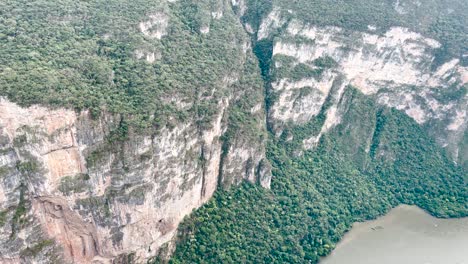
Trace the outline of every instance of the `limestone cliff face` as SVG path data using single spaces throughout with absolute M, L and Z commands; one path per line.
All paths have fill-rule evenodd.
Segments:
M 189 122 L 178 124 L 171 128 L 164 128 L 155 135 L 147 136 L 132 134 L 125 143 L 109 143 L 108 138 L 111 128 L 120 121 L 116 116 L 106 115 L 101 119 L 92 120 L 87 112 L 78 113 L 63 109 L 49 109 L 37 106 L 23 108 L 2 98 L 0 104 L 0 130 L 1 146 L 0 161 L 1 175 L 0 190 L 1 226 L 0 259 L 2 263 L 16 263 L 21 262 L 42 263 L 56 259 L 59 264 L 65 261 L 77 263 L 108 263 L 125 259 L 127 255 L 133 254 L 133 259 L 142 261 L 157 254 L 161 245 L 171 240 L 180 221 L 193 210 L 208 200 L 224 179 L 230 179 L 229 184 L 240 182 L 243 178 L 269 187 L 269 172 L 264 165 L 264 146 L 248 144 L 238 139 L 228 152 L 223 152 L 221 138 L 227 127 L 225 115 L 229 104 L 228 98 L 220 101 L 217 115 L 208 129 L 199 129 L 196 124 Z M 221 178 L 221 171 L 231 176 Z
M 346 110 L 342 105 L 344 92 L 350 85 L 383 105 L 396 108 L 403 111 L 418 123 L 428 128 L 440 145 L 448 148 L 455 161 L 463 157 L 458 154 L 464 152 L 462 143 L 468 120 L 467 115 L 468 96 L 463 92 L 468 81 L 468 68 L 461 66 L 459 60 L 455 58 L 435 68 L 433 64 L 435 51 L 441 47 L 441 43 L 404 28 L 394 27 L 381 34 L 374 32 L 375 28 L 370 27 L 369 32 L 358 32 L 336 27 L 319 27 L 306 24 L 297 20 L 287 20 L 282 18 L 278 10 L 274 10 L 264 19 L 259 29 L 258 39 L 271 38 L 273 42 L 273 54 L 271 70 L 272 76 L 271 91 L 275 99 L 270 110 L 269 120 L 278 135 L 287 124 L 305 124 L 325 109 L 326 119 L 320 132 L 304 141 L 304 146 L 309 149 L 316 144 L 322 135 L 341 122 L 341 118 Z M 281 27 L 280 35 L 271 35 Z M 459 94 L 458 98 L 447 96 L 449 94 Z

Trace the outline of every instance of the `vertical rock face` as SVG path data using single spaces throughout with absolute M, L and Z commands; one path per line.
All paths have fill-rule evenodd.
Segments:
M 82 255 L 81 251 L 76 251 L 80 246 L 79 235 L 74 235 L 80 228 L 82 232 L 88 232 L 83 227 L 84 223 L 66 227 L 66 222 L 72 220 L 78 224 L 81 218 L 70 217 L 67 203 L 64 198 L 45 198 L 58 193 L 62 178 L 86 172 L 86 167 L 76 140 L 76 129 L 75 124 L 77 117 L 74 112 L 65 110 L 52 110 L 41 107 L 22 108 L 1 98 L 0 104 L 1 164 L 0 203 L 2 217 L 1 226 L 1 260 L 6 262 L 10 261 L 14 263 L 60 258 L 60 252 L 50 240 L 56 238 L 67 247 L 66 254 L 76 256 L 78 260 L 83 260 L 91 254 L 89 250 Z M 84 236 L 83 245 L 87 242 Z
M 282 33 L 273 39 L 272 92 L 276 98 L 270 110 L 270 121 L 278 135 L 287 124 L 304 124 L 323 111 L 326 117 L 319 133 L 304 141 L 305 148 L 309 148 L 316 144 L 323 133 L 340 123 L 345 110 L 342 105 L 344 92 L 350 85 L 383 105 L 396 108 L 403 111 L 421 125 L 427 126 L 440 145 L 447 148 L 455 160 L 460 159 L 459 154 L 467 124 L 466 118 L 468 99 L 467 94 L 463 92 L 466 88 L 468 69 L 460 64 L 458 59 L 453 59 L 435 68 L 433 67 L 434 55 L 441 44 L 436 41 L 402 27 L 393 27 L 381 35 L 348 30 L 336 27 L 320 27 L 308 25 L 295 20 L 287 22 L 279 16 L 277 11 L 273 10 L 260 27 L 262 33 L 258 38 L 267 38 L 275 28 L 283 27 Z M 449 93 L 457 96 L 448 98 Z
M 3 262 L 40 262 L 53 260 L 80 263 L 100 262 L 108 263 L 125 255 L 131 255 L 135 259 L 144 260 L 157 254 L 161 245 L 171 240 L 180 221 L 194 209 L 206 202 L 220 185 L 226 186 L 240 182 L 243 178 L 269 187 L 269 166 L 265 164 L 263 140 L 258 140 L 256 144 L 235 136 L 229 150 L 222 150 L 223 143 L 220 139 L 227 129 L 227 112 L 229 108 L 229 98 L 219 101 L 217 114 L 211 124 L 203 129 L 193 122 L 180 123 L 171 128 L 163 128 L 156 134 L 150 136 L 131 134 L 125 142 L 108 142 L 112 128 L 119 120 L 116 116 L 106 115 L 98 120 L 92 120 L 86 112 L 78 114 L 70 110 L 39 107 L 23 108 L 5 99 L 0 100 L 1 176 L 0 188 L 1 228 L 0 257 Z

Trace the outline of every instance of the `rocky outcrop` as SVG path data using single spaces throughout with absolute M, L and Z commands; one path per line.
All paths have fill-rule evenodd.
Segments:
M 150 14 L 147 21 L 140 22 L 139 27 L 140 30 L 146 37 L 151 38 L 160 39 L 167 34 L 167 28 L 169 23 L 169 19 L 168 15 L 162 12 L 157 12 L 159 13 Z
M 283 27 L 282 34 L 273 38 L 272 87 L 271 92 L 276 98 L 270 110 L 270 121 L 275 132 L 279 134 L 287 124 L 304 124 L 318 115 L 321 111 L 325 111 L 326 117 L 320 132 L 303 142 L 306 148 L 314 146 L 322 135 L 341 122 L 344 110 L 341 106 L 342 96 L 347 87 L 353 86 L 364 94 L 375 99 L 378 103 L 403 111 L 421 125 L 427 126 L 440 145 L 447 148 L 456 161 L 459 157 L 458 153 L 468 121 L 466 117 L 468 97 L 463 91 L 466 87 L 468 69 L 460 65 L 459 60 L 454 58 L 442 65 L 434 67 L 434 56 L 441 43 L 404 28 L 398 27 L 391 28 L 382 35 L 372 33 L 352 31 L 336 27 L 318 27 L 293 20 L 288 22 L 279 15 L 278 11 L 273 11 L 262 21 L 260 38 L 274 37 L 269 35 L 275 28 Z
M 95 227 L 92 222 L 86 222 L 75 212 L 70 207 L 66 200 L 63 198 L 51 196 L 52 197 L 42 196 L 33 199 L 33 211 L 35 216 L 41 224 L 47 236 L 54 239 L 62 247 L 66 259 L 73 260 L 77 263 L 88 263 L 101 254 L 102 250 L 100 247 Z

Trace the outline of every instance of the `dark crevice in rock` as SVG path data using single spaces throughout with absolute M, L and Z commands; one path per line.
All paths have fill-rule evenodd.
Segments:
M 273 5 L 271 1 L 264 1 L 254 0 L 252 1 L 248 1 L 247 6 L 248 4 L 245 14 L 241 14 L 240 21 L 245 31 L 250 37 L 254 55 L 258 58 L 258 63 L 264 86 L 264 109 L 266 118 L 267 130 L 272 131 L 272 124 L 269 117 L 270 109 L 275 99 L 275 95 L 272 91 L 272 77 L 271 65 L 273 57 L 273 51 L 274 41 L 276 37 L 281 35 L 287 27 L 291 21 L 291 18 L 287 18 L 284 24 L 269 35 L 267 38 L 259 40 L 258 37 L 258 33 L 263 20 L 273 9 Z M 248 27 L 254 30 L 253 32 L 249 32 Z
M 200 198 L 203 200 L 206 194 L 206 161 L 205 144 L 202 144 L 201 149 L 201 155 L 200 160 L 201 158 L 202 172 L 202 180 Z

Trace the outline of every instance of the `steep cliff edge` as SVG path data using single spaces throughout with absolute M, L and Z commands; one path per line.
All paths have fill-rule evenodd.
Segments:
M 449 154 L 459 165 L 466 166 L 466 136 L 468 96 L 466 92 L 468 79 L 468 68 L 466 64 L 466 45 L 463 36 L 466 25 L 463 19 L 466 6 L 458 1 L 453 1 L 448 5 L 436 3 L 415 4 L 409 1 L 373 3 L 367 6 L 359 5 L 360 0 L 335 5 L 335 10 L 327 9 L 334 5 L 325 1 L 311 4 L 306 1 L 297 1 L 290 5 L 282 1 L 234 1 L 246 31 L 250 34 L 254 43 L 254 50 L 259 59 L 266 85 L 268 122 L 272 131 L 278 136 L 287 128 L 304 125 L 315 120 L 321 123 L 321 128 L 303 141 L 305 150 L 317 145 L 322 135 L 341 122 L 341 116 L 347 111 L 342 104 L 344 91 L 350 87 L 354 87 L 380 104 L 403 111 L 421 125 Z M 441 20 L 448 17 L 453 30 L 439 31 L 449 24 L 441 25 Z M 440 11 L 434 11 L 432 5 L 439 5 Z M 354 13 L 362 11 L 358 19 Z M 376 18 L 376 9 L 382 13 Z M 460 7 L 457 12 L 451 7 Z
M 142 260 L 156 255 L 161 245 L 171 240 L 180 221 L 194 209 L 206 202 L 220 185 L 227 186 L 245 179 L 269 187 L 269 172 L 264 160 L 262 141 L 256 145 L 234 135 L 228 149 L 224 151 L 222 137 L 228 127 L 225 117 L 229 100 L 220 101 L 218 114 L 209 129 L 201 130 L 194 124 L 186 123 L 177 124 L 174 128 L 164 128 L 155 136 L 130 134 L 124 142 L 110 142 L 111 128 L 121 120 L 111 115 L 93 121 L 87 112 L 78 113 L 63 109 L 54 110 L 36 106 L 23 108 L 3 98 L 0 102 L 0 121 L 2 144 L 1 166 L 2 180 L 0 186 L 2 213 L 2 261 L 47 261 L 53 257 L 61 257 L 56 248 L 63 248 L 63 259 L 80 263 L 88 263 L 92 261 L 108 262 L 122 255 L 133 255 L 134 259 Z M 31 249 L 52 238 L 57 243 L 48 243 L 34 254 L 25 254 Z
M 52 3 L 37 1 L 38 6 L 47 5 L 49 12 L 29 7 L 23 3 L 5 3 L 6 16 L 0 37 L 3 45 L 10 53 L 2 57 L 0 101 L 0 225 L 0 262 L 5 263 L 92 263 L 125 263 L 129 261 L 143 262 L 159 253 L 160 246 L 171 241 L 181 220 L 193 210 L 208 201 L 218 188 L 228 188 L 245 180 L 269 188 L 271 176 L 270 166 L 265 157 L 266 130 L 262 81 L 247 37 L 233 12 L 229 2 L 149 1 L 114 1 L 102 6 L 98 3 Z M 36 33 L 47 45 L 39 44 L 30 38 Z M 19 54 L 27 54 L 25 60 L 28 65 L 17 63 Z M 11 22 L 20 24 L 13 33 Z M 21 11 L 31 16 L 27 19 L 17 13 Z
M 278 134 L 286 124 L 305 124 L 322 111 L 326 110 L 326 118 L 318 134 L 314 135 L 304 141 L 306 148 L 316 145 L 322 135 L 341 122 L 342 116 L 346 110 L 342 106 L 344 90 L 351 86 L 383 105 L 401 110 L 422 126 L 426 126 L 441 146 L 446 147 L 457 162 L 463 164 L 465 156 L 457 154 L 466 151 L 462 143 L 468 121 L 467 112 L 468 97 L 466 93 L 466 84 L 468 80 L 468 68 L 459 65 L 459 59 L 455 58 L 432 70 L 431 66 L 434 59 L 435 50 L 442 45 L 438 42 L 404 28 L 391 28 L 382 35 L 351 31 L 335 27 L 318 28 L 304 25 L 292 20 L 281 36 L 274 41 L 272 65 L 273 79 L 271 92 L 277 98 L 270 109 L 270 120 L 274 125 L 274 129 Z
M 63 247 L 65 258 L 82 264 L 100 258 L 110 260 L 121 254 L 135 253 L 140 259 L 154 256 L 160 246 L 171 239 L 178 224 L 184 216 L 208 200 L 220 184 L 228 184 L 243 177 L 255 183 L 263 153 L 261 146 L 247 146 L 235 143 L 230 147 L 236 150 L 224 154 L 225 165 L 221 163 L 222 149 L 221 137 L 226 126 L 223 120 L 223 110 L 215 119 L 211 129 L 201 132 L 193 125 L 186 123 L 171 129 L 164 129 L 155 137 L 133 135 L 125 142 L 108 144 L 106 137 L 114 120 L 110 115 L 107 119 L 91 120 L 86 112 L 80 114 L 64 109 L 53 110 L 41 107 L 22 108 L 2 98 L 0 105 L 0 126 L 2 130 L 2 181 L 1 185 L 3 260 L 19 261 L 21 257 L 29 258 L 21 253 L 45 239 L 55 239 L 59 247 Z M 261 183 L 268 188 L 267 172 L 262 172 Z M 224 177 L 220 179 L 220 168 L 224 170 Z M 37 260 L 48 256 L 39 255 Z M 16 248 L 10 248 L 13 242 Z M 226 109 L 226 104 L 219 109 Z

